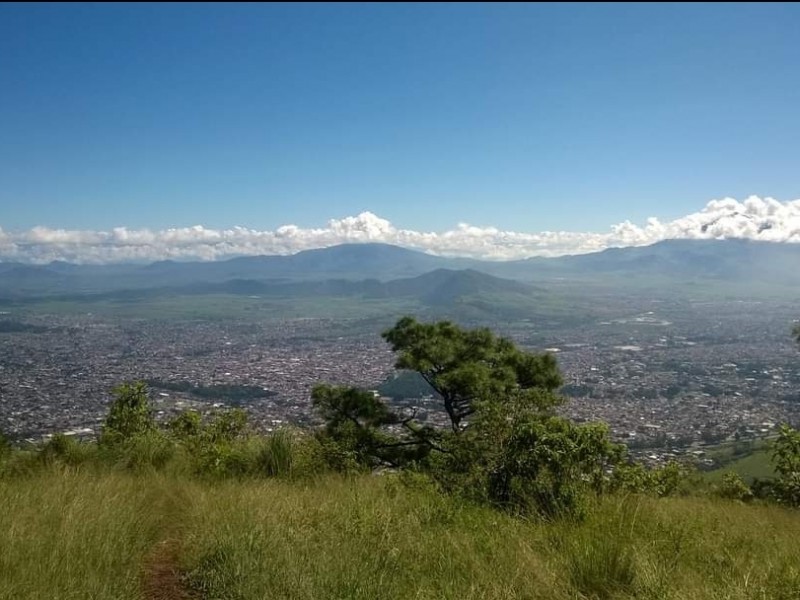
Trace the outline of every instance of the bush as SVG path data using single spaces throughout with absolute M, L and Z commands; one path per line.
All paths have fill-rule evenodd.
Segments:
M 565 419 L 510 405 L 489 404 L 463 433 L 446 438 L 446 452 L 432 463 L 432 474 L 443 490 L 464 495 L 473 500 L 487 502 L 510 512 L 551 518 L 563 516 L 578 518 L 583 516 L 589 496 L 604 491 L 608 486 L 606 471 L 619 462 L 624 448 L 609 441 L 607 427 L 598 424 L 576 425 Z
M 331 470 L 339 473 L 350 474 L 364 472 L 371 468 L 363 462 L 362 457 L 359 453 L 347 444 L 330 436 L 325 431 L 315 433 L 314 440 L 315 444 L 314 453 L 316 459 L 324 466 L 324 470 Z
M 292 437 L 286 430 L 279 430 L 268 436 L 258 454 L 256 460 L 258 472 L 269 477 L 289 477 L 293 474 L 294 460 L 294 446 Z
M 120 443 L 135 436 L 146 433 L 156 428 L 150 405 L 147 386 L 143 381 L 133 383 L 125 383 L 114 389 L 115 398 L 112 403 L 102 429 L 100 444 L 109 446 Z
M 640 463 L 633 463 L 619 464 L 614 468 L 609 481 L 609 486 L 612 491 L 647 494 L 662 497 L 673 495 L 689 487 L 689 472 L 687 467 L 676 462 L 672 461 L 660 467 L 651 469 L 646 468 Z
M 292 477 L 299 478 L 311 477 L 328 472 L 332 470 L 325 456 L 325 450 L 322 444 L 315 434 L 305 431 L 292 431 Z
M 324 385 L 316 386 L 312 393 L 313 405 L 326 424 L 318 438 L 329 466 L 343 472 L 358 467 L 427 468 L 442 490 L 456 493 L 515 512 L 553 517 L 561 515 L 581 516 L 586 494 L 603 492 L 608 483 L 607 471 L 621 460 L 624 447 L 610 442 L 607 427 L 600 425 L 577 425 L 554 415 L 553 409 L 565 400 L 555 392 L 562 382 L 554 356 L 521 351 L 509 339 L 499 338 L 487 329 L 465 330 L 447 321 L 425 325 L 408 316 L 382 335 L 399 355 L 395 367 L 414 371 L 436 391 L 450 420 L 450 427 L 444 430 L 418 423 L 414 414 L 400 416 L 369 391 Z
M 201 434 L 203 430 L 202 418 L 199 412 L 194 410 L 187 410 L 182 412 L 167 424 L 168 431 L 178 440 L 184 442 L 195 440 Z
M 729 472 L 724 475 L 721 483 L 716 491 L 717 495 L 723 498 L 745 502 L 753 500 L 754 495 L 753 491 L 750 488 L 737 473 Z
M 165 468 L 175 454 L 175 446 L 171 439 L 160 430 L 154 429 L 118 441 L 112 446 L 104 448 L 104 455 L 118 466 L 125 469 L 137 471 L 159 470 Z
M 401 418 L 371 392 L 352 387 L 317 385 L 312 391 L 313 408 L 325 421 L 325 430 L 319 434 L 319 439 L 332 453 L 332 468 L 342 458 L 341 470 L 348 470 L 351 461 L 367 468 L 375 468 L 383 466 L 400 467 L 414 461 L 424 459 L 431 447 L 413 435 L 421 430 L 410 425 L 403 436 L 387 431 L 386 427 L 402 423 Z
M 41 448 L 38 455 L 40 461 L 46 464 L 52 464 L 56 462 L 60 462 L 69 466 L 78 466 L 92 459 L 95 455 L 96 447 L 92 444 L 82 443 L 73 437 L 60 434 L 56 434 L 49 439 Z
M 587 492 L 603 490 L 605 470 L 617 461 L 623 450 L 609 441 L 607 427 L 598 425 L 576 425 L 560 417 L 527 416 L 516 423 L 507 440 L 503 440 L 503 450 L 489 477 L 489 497 L 495 503 L 528 513 L 537 513 L 546 517 L 565 516 L 581 517 L 584 512 Z
M 250 431 L 246 413 L 240 409 L 219 411 L 204 422 L 199 412 L 191 410 L 183 412 L 167 424 L 167 429 L 172 439 L 185 450 L 191 465 L 190 470 L 196 474 L 218 477 L 239 477 L 256 473 L 259 452 L 264 443 Z
M 634 462 L 620 464 L 616 466 L 611 475 L 610 484 L 613 491 L 629 493 L 652 493 L 653 489 L 652 478 L 649 471 L 640 463 Z
M 229 442 L 246 436 L 249 432 L 247 413 L 241 409 L 231 409 L 222 411 L 216 414 L 214 419 L 210 422 L 202 430 L 200 434 L 212 443 Z
M 777 501 L 788 506 L 800 507 L 800 431 L 795 430 L 784 424 L 779 431 L 778 439 L 774 443 L 772 451 L 773 464 L 778 476 L 774 483 L 773 490 Z
M 265 444 L 264 440 L 254 436 L 249 436 L 230 440 L 220 441 L 213 443 L 205 443 L 202 447 L 199 454 L 199 461 L 196 465 L 196 474 L 225 478 L 236 478 L 259 475 L 259 458 Z
M 12 450 L 11 445 L 8 439 L 0 431 L 0 471 L 4 464 L 12 454 Z

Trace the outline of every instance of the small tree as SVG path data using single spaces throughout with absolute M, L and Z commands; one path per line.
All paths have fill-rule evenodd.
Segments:
M 362 466 L 375 466 L 383 464 L 397 467 L 412 461 L 423 460 L 432 446 L 428 429 L 412 425 L 413 418 L 403 419 L 374 394 L 357 388 L 322 385 L 316 385 L 312 392 L 313 407 L 327 423 L 321 441 L 331 440 L 337 444 L 338 450 L 347 454 L 342 464 L 346 464 L 348 457 Z M 399 432 L 390 433 L 386 428 L 393 425 L 398 426 Z
M 610 442 L 605 425 L 576 425 L 554 414 L 553 408 L 564 401 L 556 392 L 562 380 L 553 355 L 524 352 L 507 339 L 494 336 L 488 329 L 465 330 L 448 321 L 426 324 L 407 316 L 382 335 L 398 354 L 396 368 L 417 371 L 440 397 L 450 421 L 446 431 L 417 423 L 412 415 L 402 418 L 371 393 L 352 388 L 316 387 L 312 395 L 315 407 L 326 422 L 325 435 L 362 464 L 388 464 L 398 466 L 414 461 L 425 467 L 442 488 L 513 510 L 553 516 L 559 514 L 579 514 L 587 490 L 604 491 L 608 470 L 621 459 L 623 447 Z
M 716 493 L 721 497 L 744 502 L 751 501 L 754 496 L 753 492 L 739 474 L 731 471 L 726 473 L 723 477 L 720 485 Z
M 780 502 L 793 506 L 800 506 L 800 432 L 785 424 L 780 427 L 778 437 L 772 448 L 772 457 L 774 466 L 778 476 L 772 488 L 774 494 Z M 796 342 L 800 345 L 800 322 L 793 329 L 792 334 Z
M 183 442 L 192 442 L 198 438 L 203 431 L 203 426 L 201 414 L 195 410 L 184 410 L 167 423 L 167 428 L 174 437 Z
M 537 408 L 537 404 L 519 401 L 522 396 L 499 403 L 484 402 L 479 405 L 470 425 L 463 433 L 448 440 L 448 452 L 440 456 L 433 472 L 434 477 L 444 488 L 515 512 L 534 513 L 549 517 L 563 515 L 582 516 L 587 492 L 603 493 L 609 486 L 609 473 L 624 457 L 624 446 L 611 442 L 606 424 L 577 424 Z
M 561 514 L 582 515 L 586 489 L 602 492 L 605 487 L 606 470 L 618 462 L 624 448 L 609 441 L 607 425 L 601 424 L 575 425 L 566 419 L 553 416 L 540 418 L 530 416 L 515 425 L 506 445 L 490 472 L 489 483 L 490 501 L 524 512 L 537 512 L 545 516 L 556 516 Z
M 130 383 L 124 383 L 113 390 L 115 397 L 103 426 L 100 441 L 104 444 L 114 444 L 151 431 L 156 428 L 149 401 L 147 385 L 141 381 Z
M 242 476 L 253 473 L 258 470 L 253 431 L 248 422 L 247 412 L 238 408 L 219 411 L 205 419 L 195 410 L 182 411 L 166 425 L 171 438 L 186 450 L 191 458 L 192 467 L 197 474 L 216 476 Z
M 792 506 L 800 507 L 800 431 L 795 430 L 787 425 L 782 425 L 779 431 L 778 437 L 772 448 L 772 457 L 775 470 L 778 476 L 773 489 L 779 502 Z

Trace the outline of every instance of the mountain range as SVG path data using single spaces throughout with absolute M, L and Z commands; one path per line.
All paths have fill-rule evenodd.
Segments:
M 385 244 L 350 244 L 300 252 L 294 255 L 242 257 L 216 262 L 184 262 L 164 261 L 148 264 L 78 265 L 60 262 L 43 265 L 0 263 L 0 298 L 12 299 L 34 296 L 89 294 L 110 294 L 124 290 L 171 290 L 186 293 L 222 292 L 229 293 L 292 296 L 333 295 L 375 297 L 419 296 L 429 303 L 446 303 L 465 295 L 498 293 L 522 296 L 531 294 L 531 285 L 542 286 L 553 281 L 578 281 L 654 279 L 664 283 L 702 280 L 758 285 L 800 286 L 800 244 L 770 243 L 739 240 L 670 240 L 643 247 L 615 248 L 592 254 L 501 262 L 441 257 Z

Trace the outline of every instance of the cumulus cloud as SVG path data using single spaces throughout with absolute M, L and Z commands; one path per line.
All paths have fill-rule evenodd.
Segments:
M 21 232 L 10 232 L 0 228 L 0 261 L 46 263 L 57 260 L 79 263 L 100 263 L 165 260 L 218 260 L 242 255 L 290 254 L 298 251 L 346 243 L 384 242 L 443 256 L 457 256 L 496 260 L 503 260 L 595 252 L 611 247 L 643 246 L 667 239 L 722 239 L 739 238 L 776 242 L 800 243 L 800 200 L 781 202 L 774 199 L 752 196 L 741 202 L 731 198 L 710 201 L 701 211 L 665 223 L 654 217 L 639 225 L 627 221 L 612 226 L 609 231 L 600 233 L 559 231 L 529 233 L 500 230 L 494 227 L 482 227 L 461 223 L 449 231 L 427 232 L 396 228 L 392 223 L 370 212 L 329 221 L 324 228 L 303 228 L 293 225 L 284 225 L 273 231 L 260 231 L 242 227 L 220 230 L 198 226 L 154 231 L 147 229 L 136 230 L 120 227 L 107 231 L 66 230 L 37 227 Z

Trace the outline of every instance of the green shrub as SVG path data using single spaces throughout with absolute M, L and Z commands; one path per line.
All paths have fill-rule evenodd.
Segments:
M 292 438 L 292 476 L 296 478 L 313 477 L 328 472 L 332 470 L 325 456 L 325 450 L 322 444 L 316 435 L 306 431 L 299 430 L 291 432 Z
M 265 439 L 256 459 L 258 472 L 269 477 L 289 477 L 293 475 L 294 459 L 294 445 L 292 437 L 289 432 L 282 430 L 274 432 Z
M 241 409 L 229 409 L 217 413 L 214 418 L 203 429 L 201 435 L 206 438 L 212 443 L 223 442 L 229 442 L 238 438 L 245 437 L 249 432 L 249 426 L 246 412 Z
M 203 428 L 202 418 L 199 412 L 195 410 L 187 410 L 182 412 L 167 424 L 167 429 L 177 440 L 185 442 L 194 440 L 201 435 Z
M 773 446 L 772 453 L 774 468 L 778 475 L 773 487 L 773 491 L 778 502 L 789 506 L 800 507 L 800 431 L 793 429 L 784 424 L 780 429 L 778 437 Z
M 365 472 L 370 469 L 361 459 L 360 454 L 348 444 L 333 438 L 323 430 L 315 433 L 314 439 L 316 443 L 315 453 L 319 461 L 324 465 L 324 469 L 346 474 Z
M 258 439 L 250 439 L 228 440 L 214 442 L 204 441 L 200 447 L 195 465 L 195 474 L 216 477 L 239 477 L 256 474 L 257 468 L 257 460 L 259 452 Z
M 663 497 L 675 494 L 684 489 L 688 482 L 689 468 L 675 461 L 671 461 L 661 467 L 651 470 L 652 492 L 659 497 Z
M 1 431 L 0 433 L 0 461 L 8 457 L 11 453 L 11 443 Z
M 689 476 L 689 471 L 687 467 L 676 462 L 672 461 L 660 467 L 649 469 L 640 463 L 625 463 L 617 465 L 610 476 L 609 487 L 610 491 L 647 494 L 662 497 L 673 495 L 690 487 Z
M 0 476 L 10 478 L 30 476 L 41 469 L 42 463 L 40 455 L 38 451 L 22 450 L 11 450 L 0 463 Z
M 159 470 L 165 468 L 175 454 L 175 446 L 172 440 L 163 432 L 157 429 L 153 429 L 118 441 L 112 447 L 104 449 L 104 455 L 119 467 L 129 470 L 138 471 Z
M 399 467 L 424 458 L 430 450 L 430 446 L 414 435 L 422 430 L 411 425 L 401 434 L 388 431 L 387 427 L 401 422 L 400 417 L 371 392 L 353 387 L 322 385 L 316 385 L 312 391 L 313 408 L 325 421 L 325 430 L 319 434 L 331 451 L 342 453 L 344 471 L 348 469 L 351 460 L 366 468 Z M 332 468 L 339 461 L 334 453 L 332 457 Z
M 78 466 L 92 459 L 96 454 L 96 445 L 88 443 L 83 443 L 71 436 L 67 436 L 63 434 L 55 434 L 42 446 L 39 452 L 39 460 L 45 464 L 52 464 L 55 462 L 60 462 L 69 466 Z
M 598 424 L 576 425 L 565 419 L 529 410 L 524 407 L 506 413 L 505 405 L 491 404 L 487 413 L 479 413 L 466 432 L 447 438 L 447 452 L 440 458 L 432 462 L 432 474 L 444 490 L 465 495 L 472 500 L 483 501 L 512 512 L 549 518 L 560 517 L 580 518 L 584 513 L 588 498 L 607 487 L 607 469 L 617 463 L 622 455 L 622 448 L 609 441 L 607 427 Z
M 135 382 L 133 383 L 125 383 L 114 389 L 115 398 L 111 405 L 103 426 L 100 441 L 102 445 L 112 446 L 133 437 L 150 431 L 156 428 L 149 400 L 147 385 L 143 382 Z
M 191 411 L 185 412 L 170 423 L 169 428 L 172 433 L 186 449 L 192 463 L 192 469 L 195 474 L 216 477 L 239 477 L 255 474 L 258 469 L 257 464 L 258 454 L 264 442 L 250 431 L 246 413 L 239 409 L 219 411 L 208 421 L 203 423 L 198 413 Z
M 427 468 L 442 489 L 515 512 L 549 517 L 581 515 L 587 497 L 608 488 L 607 471 L 621 460 L 624 448 L 610 441 L 607 427 L 600 424 L 577 425 L 554 415 L 553 409 L 565 400 L 555 392 L 563 382 L 554 357 L 549 354 L 532 354 L 519 349 L 510 340 L 497 337 L 487 329 L 466 330 L 448 321 L 426 324 L 407 316 L 382 335 L 399 355 L 395 368 L 415 371 L 437 394 L 451 423 L 445 430 L 416 422 L 415 415 L 395 412 L 369 391 L 320 384 L 312 392 L 314 407 L 325 423 L 325 430 L 317 435 L 330 468 L 341 471 L 388 466 L 395 468 Z
M 716 491 L 717 495 L 723 498 L 734 500 L 742 501 L 746 502 L 752 500 L 754 496 L 753 492 L 750 488 L 738 474 L 733 472 L 728 472 L 723 477 L 720 485 Z

